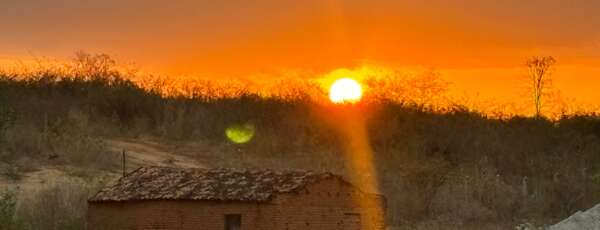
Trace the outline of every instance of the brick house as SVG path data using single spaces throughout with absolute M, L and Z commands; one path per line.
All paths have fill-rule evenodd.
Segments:
M 88 201 L 87 228 L 91 230 L 120 229 L 192 229 L 215 230 L 298 230 L 302 229 L 337 230 L 384 229 L 384 218 L 385 200 L 383 196 L 363 192 L 341 178 L 330 173 L 319 173 L 300 171 L 280 171 L 262 170 L 240 171 L 228 169 L 181 169 L 162 167 L 142 167 L 121 178 L 113 184 L 101 190 Z

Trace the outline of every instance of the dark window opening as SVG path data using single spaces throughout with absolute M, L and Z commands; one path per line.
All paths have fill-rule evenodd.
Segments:
M 344 218 L 341 223 L 341 229 L 346 230 L 360 230 L 361 228 L 361 218 L 360 213 L 344 213 Z
M 229 214 L 225 215 L 225 230 L 241 230 L 241 215 L 239 214 Z

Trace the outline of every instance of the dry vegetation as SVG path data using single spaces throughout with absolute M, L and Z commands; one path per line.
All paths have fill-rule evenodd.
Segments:
M 315 102 L 293 86 L 281 91 L 286 97 L 264 96 L 237 88 L 234 96 L 208 98 L 204 94 L 165 96 L 162 92 L 141 87 L 123 77 L 123 73 L 112 69 L 113 63 L 107 57 L 82 54 L 74 65 L 60 71 L 44 70 L 29 72 L 27 77 L 4 72 L 0 79 L 0 172 L 4 178 L 18 181 L 23 174 L 44 167 L 68 167 L 80 179 L 52 183 L 34 192 L 23 192 L 8 189 L 0 194 L 0 215 L 1 229 L 82 229 L 86 198 L 98 183 L 97 175 L 119 171 L 119 157 L 108 150 L 106 140 L 112 138 L 146 138 L 196 149 L 182 154 L 200 159 L 212 159 L 211 166 L 298 168 L 331 171 L 346 175 L 343 151 L 344 143 L 324 114 L 343 113 L 349 109 Z M 368 134 L 373 148 L 382 192 L 388 196 L 388 221 L 390 225 L 411 229 L 507 229 L 526 221 L 540 224 L 551 223 L 578 210 L 590 207 L 600 200 L 600 117 L 593 115 L 564 116 L 556 120 L 520 117 L 493 119 L 459 106 L 448 107 L 442 112 L 433 109 L 424 101 L 393 101 L 373 96 L 371 100 L 352 106 L 351 110 L 366 115 Z M 224 130 L 231 125 L 249 122 L 256 126 L 256 134 L 250 142 L 242 145 L 234 145 L 224 137 Z M 429 89 L 420 99 L 439 96 L 442 85 L 426 86 L 413 82 L 415 86 Z M 406 87 L 375 82 L 383 87 Z

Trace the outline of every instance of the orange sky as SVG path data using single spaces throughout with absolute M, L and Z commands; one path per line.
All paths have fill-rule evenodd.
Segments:
M 568 96 L 591 102 L 600 100 L 600 53 L 600 1 L 574 0 L 506 0 L 502 1 L 456 0 L 409 1 L 403 0 L 346 1 L 308 0 L 299 1 L 271 0 L 250 1 L 242 0 L 215 1 L 201 0 L 162 1 L 158 0 L 115 0 L 93 1 L 67 0 L 0 1 L 0 59 L 27 58 L 33 55 L 63 58 L 70 56 L 77 50 L 108 53 L 120 60 L 133 61 L 145 69 L 175 74 L 195 74 L 218 77 L 241 77 L 263 73 L 277 73 L 288 70 L 325 72 L 337 68 L 353 68 L 367 63 L 395 67 L 415 67 L 434 68 L 444 73 L 459 91 L 478 92 L 487 96 L 510 98 L 515 94 L 514 80 L 523 73 L 520 69 L 526 57 L 533 55 L 553 55 L 558 59 L 559 65 L 556 72 L 556 85 Z

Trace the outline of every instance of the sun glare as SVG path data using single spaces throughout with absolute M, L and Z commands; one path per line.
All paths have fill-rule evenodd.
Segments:
M 350 78 L 342 78 L 335 81 L 331 86 L 329 92 L 329 96 L 330 100 L 334 103 L 353 103 L 357 102 L 361 99 L 362 95 L 362 88 L 360 84 L 356 81 Z

